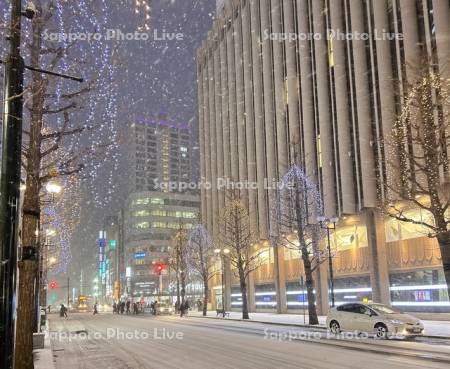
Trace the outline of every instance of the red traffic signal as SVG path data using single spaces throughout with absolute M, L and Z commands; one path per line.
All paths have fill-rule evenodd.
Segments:
M 55 281 L 51 281 L 49 284 L 49 288 L 52 289 L 56 289 L 57 287 L 57 283 Z
M 155 272 L 159 274 L 163 271 L 164 267 L 164 264 L 162 263 L 157 263 L 156 265 L 155 263 L 154 270 Z

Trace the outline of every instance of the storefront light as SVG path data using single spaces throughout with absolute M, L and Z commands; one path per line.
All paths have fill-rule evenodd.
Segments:
M 430 290 L 443 289 L 447 289 L 447 285 L 445 284 L 440 284 L 438 285 L 422 285 L 402 286 L 396 286 L 390 287 L 391 292 L 392 291 L 403 291 L 422 290 Z

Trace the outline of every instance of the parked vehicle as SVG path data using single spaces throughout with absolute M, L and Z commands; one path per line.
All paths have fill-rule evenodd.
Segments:
M 334 334 L 338 334 L 343 331 L 350 331 L 363 332 L 373 334 L 378 338 L 388 338 L 394 336 L 400 336 L 404 337 L 420 335 L 424 333 L 424 326 L 420 320 L 410 315 L 403 313 L 383 304 L 371 303 L 366 304 L 362 303 L 346 303 L 333 308 L 329 312 L 327 316 L 327 328 Z
M 174 309 L 171 305 L 165 304 L 158 304 L 157 307 L 157 314 L 160 315 L 171 315 L 174 313 Z

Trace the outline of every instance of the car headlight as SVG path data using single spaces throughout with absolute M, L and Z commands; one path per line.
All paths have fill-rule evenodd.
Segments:
M 395 319 L 393 319 L 388 321 L 391 323 L 394 324 L 403 324 L 403 322 L 399 320 Z
M 171 308 L 169 308 L 168 311 L 171 312 L 174 310 Z

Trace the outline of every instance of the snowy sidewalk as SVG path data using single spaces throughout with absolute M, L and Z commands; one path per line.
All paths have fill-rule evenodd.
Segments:
M 257 322 L 266 323 L 287 325 L 300 326 L 304 326 L 304 316 L 300 314 L 284 314 L 262 313 L 250 313 L 250 320 Z M 450 321 L 438 321 L 422 320 L 425 327 L 425 335 L 434 336 L 441 336 L 450 337 Z M 230 316 L 225 319 L 240 320 L 242 317 L 242 313 L 238 312 L 230 312 Z M 325 329 L 326 320 L 326 316 L 319 316 L 319 327 Z M 188 315 L 198 317 L 202 316 L 202 313 L 197 311 L 190 311 Z M 216 311 L 208 311 L 208 318 L 216 318 Z M 308 326 L 308 317 L 306 314 L 305 321 Z M 223 319 L 220 315 L 217 319 Z
M 44 349 L 34 350 L 33 349 L 34 369 L 51 369 L 55 368 L 55 367 L 50 337 L 48 334 L 49 330 L 47 326 L 46 333 L 44 344 Z

